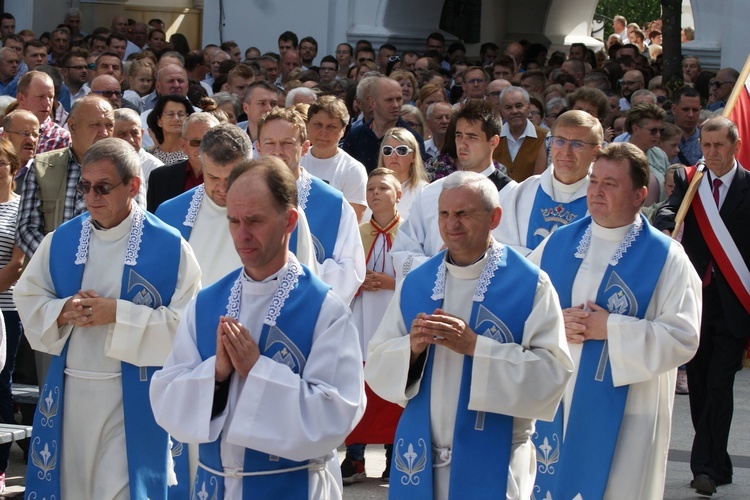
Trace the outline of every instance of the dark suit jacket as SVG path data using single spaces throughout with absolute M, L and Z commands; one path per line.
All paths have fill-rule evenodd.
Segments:
M 159 205 L 163 202 L 182 194 L 185 190 L 185 184 L 187 176 L 186 171 L 188 160 L 184 160 L 173 164 L 157 168 L 152 171 L 149 177 L 149 181 L 147 193 L 147 207 L 150 212 L 155 213 Z
M 739 166 L 719 212 L 745 263 L 750 269 L 750 172 Z M 750 316 L 732 291 L 726 280 L 717 266 L 713 280 L 715 282 L 732 335 L 741 338 L 747 338 L 749 332 Z M 699 275 L 703 278 L 712 259 L 710 251 L 700 230 L 692 208 L 685 218 L 682 245 Z M 685 169 L 675 172 L 675 187 L 671 196 L 657 213 L 654 224 L 659 229 L 667 229 L 671 231 L 674 227 L 674 219 L 688 186 Z M 704 178 L 701 182 L 708 182 Z

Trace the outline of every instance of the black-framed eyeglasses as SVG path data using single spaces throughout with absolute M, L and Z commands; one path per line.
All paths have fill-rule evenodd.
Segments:
M 374 59 L 372 58 L 367 58 L 361 57 L 363 58 L 359 58 L 358 61 L 359 63 L 370 62 L 374 62 Z
M 199 147 L 201 143 L 201 139 L 192 139 L 188 140 L 189 147 Z
M 87 194 L 93 189 L 94 193 L 98 195 L 103 196 L 108 195 L 115 188 L 124 183 L 124 181 L 120 181 L 119 183 L 112 185 L 105 183 L 97 184 L 93 185 L 89 182 L 84 181 L 80 181 L 76 186 L 76 191 L 82 194 Z
M 579 152 L 583 151 L 586 145 L 590 145 L 594 146 L 598 143 L 592 143 L 579 140 L 570 140 L 563 137 L 557 136 L 552 136 L 552 140 L 551 145 L 556 148 L 561 149 L 569 144 L 573 151 Z
M 405 145 L 402 145 L 395 147 L 387 145 L 382 147 L 381 151 L 383 155 L 387 157 L 392 155 L 395 152 L 399 156 L 403 157 L 415 151 L 413 149 Z
M 119 98 L 123 95 L 121 91 L 109 90 L 92 90 L 91 93 L 110 99 L 113 95 Z
M 77 65 L 73 66 L 68 66 L 64 67 L 67 69 L 71 69 L 78 70 L 79 71 L 88 69 L 88 66 L 86 65 Z
M 666 103 L 667 97 L 665 96 L 657 96 L 657 103 L 659 104 L 663 104 L 665 101 Z

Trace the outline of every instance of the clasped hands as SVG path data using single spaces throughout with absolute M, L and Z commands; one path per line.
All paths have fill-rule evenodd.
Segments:
M 590 311 L 583 310 L 584 304 L 562 310 L 567 341 L 572 344 L 580 344 L 587 340 L 607 340 L 607 321 L 610 313 L 604 308 L 590 301 L 586 303 Z
M 260 352 L 257 344 L 250 335 L 249 331 L 234 318 L 227 316 L 221 316 L 217 330 L 217 341 L 215 371 L 215 383 L 223 383 L 235 370 L 245 378 L 260 357 Z
M 475 350 L 477 334 L 468 326 L 464 320 L 439 308 L 431 314 L 419 313 L 411 324 L 410 337 L 411 361 L 415 361 L 420 354 L 427 348 L 429 344 L 442 345 L 457 353 L 472 356 Z
M 100 297 L 94 290 L 81 290 L 66 301 L 58 317 L 57 322 L 59 328 L 67 324 L 78 327 L 89 327 L 113 323 L 116 321 L 116 315 L 117 303 L 116 299 Z

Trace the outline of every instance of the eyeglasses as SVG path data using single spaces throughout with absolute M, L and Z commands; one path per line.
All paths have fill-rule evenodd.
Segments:
M 362 57 L 364 58 L 359 58 L 358 61 L 359 63 L 370 62 L 374 62 L 374 59 L 372 58 L 366 58 Z
M 529 116 L 541 116 L 541 113 L 538 111 L 534 110 L 530 110 L 529 112 Z
M 474 79 L 466 80 L 466 83 L 470 85 L 480 85 L 485 82 L 485 80 L 480 78 L 476 78 Z
M 104 97 L 108 99 L 112 98 L 112 96 L 117 96 L 115 97 L 119 98 L 123 95 L 121 91 L 109 90 L 92 90 L 91 93 L 99 95 Z
M 382 147 L 381 151 L 383 155 L 387 157 L 391 156 L 395 152 L 399 156 L 403 157 L 415 151 L 413 149 L 405 145 L 401 145 L 394 148 L 395 147 L 387 145 Z
M 194 147 L 199 147 L 201 143 L 201 139 L 189 139 L 188 142 L 189 146 Z
M 6 129 L 5 128 L 5 132 L 22 136 L 28 138 L 30 137 L 36 140 L 40 137 L 40 133 L 35 131 L 34 132 L 24 131 L 13 131 Z
M 404 124 L 413 129 L 422 128 L 420 123 L 412 121 L 410 121 L 402 120 Z
M 664 128 L 662 127 L 646 128 L 640 125 L 635 125 L 642 129 L 647 131 L 653 136 L 655 136 L 664 133 Z
M 78 65 L 74 66 L 67 66 L 64 68 L 68 69 L 72 69 L 82 71 L 80 70 L 85 70 L 89 67 L 86 65 Z
M 663 104 L 665 101 L 666 103 L 667 97 L 665 96 L 657 96 L 657 103 L 659 104 Z
M 390 56 L 388 59 L 389 62 L 397 62 L 401 61 L 401 57 L 397 55 L 393 55 L 395 56 Z
M 350 51 L 347 49 L 343 49 L 341 50 L 336 50 L 335 54 L 341 55 L 350 54 Z
M 76 186 L 76 191 L 82 194 L 87 194 L 93 189 L 94 193 L 98 195 L 103 196 L 107 195 L 115 188 L 120 185 L 124 183 L 124 181 L 120 181 L 119 183 L 112 185 L 105 183 L 93 185 L 89 182 L 81 180 Z
M 563 137 L 553 135 L 551 145 L 556 148 L 561 149 L 569 144 L 572 150 L 576 152 L 580 152 L 583 151 L 586 145 L 590 145 L 594 146 L 598 143 L 591 143 L 583 141 L 577 140 L 570 140 Z
M 724 81 L 726 82 L 721 82 L 717 80 L 710 80 L 709 82 L 709 86 L 712 87 L 720 87 L 726 84 L 730 84 L 734 85 L 735 83 L 736 82 Z
M 90 70 L 94 70 L 95 68 L 95 63 L 89 63 L 87 66 L 88 69 Z
M 187 114 L 183 112 L 166 112 L 161 115 L 164 117 L 171 120 L 176 118 L 180 120 L 184 120 L 187 116 Z

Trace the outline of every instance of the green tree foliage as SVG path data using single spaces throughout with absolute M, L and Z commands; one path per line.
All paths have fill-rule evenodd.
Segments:
M 636 23 L 642 27 L 647 23 L 656 19 L 660 16 L 661 10 L 660 0 L 600 0 L 595 13 L 605 17 L 605 40 L 613 31 L 611 19 L 616 15 L 621 15 L 625 17 L 628 23 Z

